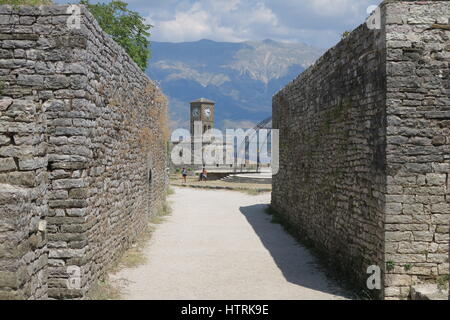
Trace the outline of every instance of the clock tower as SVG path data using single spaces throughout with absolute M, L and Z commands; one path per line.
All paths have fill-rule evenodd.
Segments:
M 191 131 L 191 135 L 194 136 L 194 126 L 202 126 L 197 128 L 197 132 L 200 132 L 204 134 L 207 130 L 214 128 L 215 102 L 205 99 L 206 98 L 201 98 L 190 103 L 191 107 L 190 121 L 191 125 L 190 129 Z

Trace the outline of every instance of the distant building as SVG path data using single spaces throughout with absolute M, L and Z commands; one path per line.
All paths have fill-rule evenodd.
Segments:
M 215 128 L 215 102 L 204 98 L 200 98 L 190 103 L 190 128 L 192 140 L 192 159 L 194 164 L 207 167 L 223 167 L 226 159 L 227 154 L 232 157 L 233 151 L 233 145 L 227 145 L 224 137 L 219 141 L 210 138 L 205 136 L 205 133 Z M 211 162 L 204 159 L 204 151 L 208 151 L 215 160 Z M 196 154 L 194 148 L 195 143 L 201 144 L 201 154 Z
M 191 136 L 194 136 L 194 132 L 203 132 L 203 134 L 208 130 L 214 128 L 215 110 L 215 102 L 209 100 L 204 98 L 201 98 L 190 103 L 191 107 L 190 124 L 191 122 Z M 201 128 L 197 128 L 198 130 L 194 127 L 197 123 L 199 126 L 201 121 L 202 126 Z
M 205 98 L 201 98 L 190 102 L 190 133 L 191 137 L 190 142 L 182 139 L 178 142 L 173 143 L 174 146 L 178 146 L 183 145 L 184 150 L 190 149 L 191 153 L 190 157 L 184 158 L 185 163 L 174 166 L 177 167 L 188 167 L 195 170 L 199 170 L 205 167 L 210 171 L 214 170 L 217 172 L 232 171 L 257 170 L 262 167 L 270 168 L 271 146 L 271 134 L 268 132 L 266 137 L 259 135 L 261 129 L 271 130 L 271 118 L 265 120 L 260 123 L 253 129 L 253 133 L 244 133 L 249 135 L 245 139 L 233 137 L 227 142 L 224 131 L 215 130 L 215 102 Z M 185 151 L 181 150 L 179 156 L 183 157 Z M 220 134 L 220 136 L 215 136 L 215 134 Z

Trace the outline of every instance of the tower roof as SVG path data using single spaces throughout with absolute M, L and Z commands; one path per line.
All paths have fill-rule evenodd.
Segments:
M 191 102 L 191 104 L 194 103 L 202 103 L 211 104 L 215 104 L 215 102 L 207 99 L 205 98 L 201 98 L 196 100 L 195 100 Z

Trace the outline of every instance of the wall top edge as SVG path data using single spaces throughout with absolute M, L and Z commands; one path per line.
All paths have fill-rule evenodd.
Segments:
M 274 98 L 278 96 L 278 95 L 282 95 L 284 90 L 288 90 L 302 80 L 302 78 L 313 72 L 321 63 L 325 59 L 347 43 L 350 43 L 355 34 L 361 31 L 369 31 L 366 20 L 350 32 L 348 36 L 340 41 L 332 47 L 325 51 L 316 61 L 316 62 L 300 74 L 278 92 L 274 94 Z M 450 7 L 450 0 L 430 0 L 426 1 L 416 0 L 385 0 L 379 5 L 381 12 L 381 28 L 379 31 L 385 32 L 384 28 L 386 24 L 384 16 L 389 13 L 391 9 L 396 10 L 393 8 L 397 5 L 413 6 L 426 6 L 433 5 L 440 6 L 447 3 Z
M 120 55 L 127 57 L 127 62 L 131 64 L 135 70 L 147 78 L 149 82 L 156 87 L 158 87 L 156 83 L 151 79 L 148 76 L 133 60 L 127 53 L 123 47 L 113 40 L 111 36 L 104 32 L 94 17 L 85 5 L 58 4 L 56 5 L 41 5 L 37 6 L 23 5 L 0 5 L 0 15 L 39 16 L 56 16 L 60 17 L 65 16 L 70 17 L 73 13 L 72 6 L 76 6 L 80 8 L 79 12 L 81 19 L 81 28 L 77 29 L 70 29 L 64 30 L 59 27 L 57 37 L 73 36 L 84 37 L 88 39 L 92 37 L 92 31 L 100 37 L 105 45 L 115 51 Z M 63 19 L 60 18 L 51 22 L 55 25 L 62 25 L 67 22 Z

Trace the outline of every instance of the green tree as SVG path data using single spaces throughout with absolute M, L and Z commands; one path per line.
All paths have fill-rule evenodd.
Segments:
M 132 11 L 127 8 L 128 4 L 121 1 L 112 1 L 106 4 L 104 3 L 92 4 L 87 0 L 81 0 L 80 4 L 86 5 L 89 10 L 97 20 L 102 29 L 114 39 L 119 44 L 124 48 L 129 55 L 144 72 L 147 67 L 150 56 L 150 42 L 148 38 L 150 34 L 151 25 L 145 23 L 145 19 L 136 12 Z

